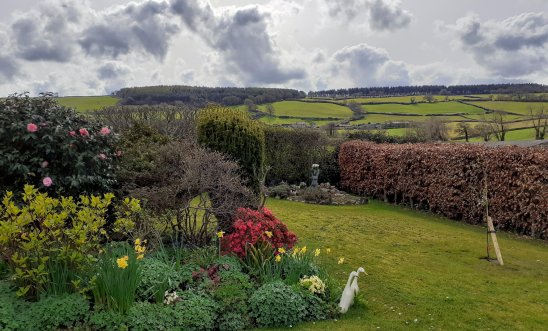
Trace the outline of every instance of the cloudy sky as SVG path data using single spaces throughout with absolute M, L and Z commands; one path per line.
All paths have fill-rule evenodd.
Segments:
M 290 87 L 306 91 L 331 88 L 420 84 L 464 84 L 502 82 L 534 82 L 548 84 L 548 0 L 258 0 L 252 1 L 232 0 L 3 0 L 0 21 L 0 96 L 23 91 L 34 93 L 52 91 L 64 95 L 103 95 L 125 86 L 176 84 L 208 86 L 255 86 Z

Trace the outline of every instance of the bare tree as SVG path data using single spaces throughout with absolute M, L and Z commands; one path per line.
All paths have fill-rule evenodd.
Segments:
M 410 103 L 412 104 L 416 104 L 416 98 L 415 97 L 411 97 L 410 99 Z
M 482 141 L 488 142 L 491 138 L 492 133 L 491 128 L 486 122 L 482 122 L 482 123 L 477 124 L 474 129 L 481 137 L 484 140 Z
M 432 117 L 423 123 L 413 128 L 414 132 L 414 136 L 421 141 L 448 141 L 448 132 L 447 127 L 444 121 L 438 118 Z
M 534 128 L 535 132 L 535 140 L 541 140 L 545 139 L 546 134 L 546 130 L 548 126 L 548 111 L 544 109 L 544 104 L 540 104 L 539 108 L 535 109 L 531 106 L 529 106 L 529 110 L 528 114 L 530 118 Z
M 456 133 L 460 135 L 464 135 L 466 143 L 467 142 L 469 142 L 469 138 L 471 134 L 472 129 L 470 125 L 466 122 L 460 122 L 457 124 L 457 128 L 455 130 Z
M 264 107 L 266 108 L 266 112 L 267 112 L 269 116 L 273 117 L 275 113 L 275 109 L 273 105 L 272 104 L 268 104 Z
M 508 129 L 506 125 L 504 114 L 500 112 L 494 112 L 492 115 L 491 119 L 487 122 L 491 129 L 492 134 L 493 134 L 498 141 L 505 141 L 505 138 L 507 130 Z
M 328 135 L 331 137 L 335 136 L 336 130 L 336 123 L 334 122 L 329 122 L 326 126 L 325 128 Z
M 430 94 L 426 94 L 428 95 L 423 96 L 423 100 L 429 103 L 434 102 L 435 100 L 434 96 Z

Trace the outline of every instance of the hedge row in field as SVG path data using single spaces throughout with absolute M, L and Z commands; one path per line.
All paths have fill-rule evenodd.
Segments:
M 455 219 L 463 220 L 473 224 L 481 224 L 484 220 L 483 188 L 487 186 L 489 211 L 497 228 L 548 239 L 548 150 L 513 147 L 491 148 L 479 145 L 431 144 L 376 144 L 358 141 L 352 141 L 342 144 L 339 156 L 342 186 L 354 193 L 371 196 L 393 202 L 407 204 L 417 208 L 424 209 Z M 488 185 L 484 186 L 484 176 Z

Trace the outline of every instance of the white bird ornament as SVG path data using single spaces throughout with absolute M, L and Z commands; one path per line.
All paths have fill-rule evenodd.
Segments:
M 353 304 L 355 296 L 358 294 L 359 290 L 357 280 L 359 277 L 359 273 L 363 273 L 367 275 L 363 267 L 359 267 L 357 271 L 352 271 L 349 276 L 347 283 L 341 297 L 340 301 L 339 306 L 341 313 L 346 313 L 351 305 Z

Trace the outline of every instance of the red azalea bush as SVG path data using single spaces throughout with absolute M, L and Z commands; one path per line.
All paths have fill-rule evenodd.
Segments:
M 222 243 L 224 253 L 233 253 L 240 257 L 245 257 L 247 244 L 254 245 L 261 241 L 269 243 L 275 249 L 282 247 L 288 249 L 292 248 L 297 240 L 296 235 L 288 230 L 287 226 L 273 215 L 271 211 L 266 208 L 258 211 L 247 208 L 240 208 L 236 211 L 235 220 L 233 224 L 233 232 L 223 238 Z

